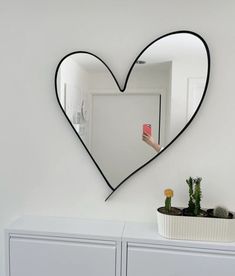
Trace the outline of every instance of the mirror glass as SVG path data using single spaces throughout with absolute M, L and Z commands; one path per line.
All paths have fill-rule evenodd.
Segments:
M 61 61 L 58 67 L 56 76 L 57 96 L 60 104 L 65 114 L 110 186 L 114 189 L 130 175 L 163 151 L 188 123 L 198 108 L 204 94 L 206 85 L 208 80 L 209 60 L 208 52 L 203 41 L 197 36 L 190 33 L 175 33 L 159 39 L 149 45 L 136 60 L 130 69 L 123 92 L 119 88 L 115 78 L 108 67 L 98 58 L 90 53 L 82 52 L 76 52 L 69 55 Z

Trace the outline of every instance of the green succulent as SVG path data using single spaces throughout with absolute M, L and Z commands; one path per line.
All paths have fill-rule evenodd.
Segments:
M 191 212 L 189 213 L 194 213 L 195 206 L 193 196 L 193 186 L 194 182 L 192 177 L 189 177 L 189 179 L 186 179 L 186 183 L 188 184 L 189 190 L 189 195 L 188 210 Z
M 197 217 L 199 215 L 201 211 L 201 207 L 200 204 L 202 196 L 201 187 L 201 182 L 202 178 L 199 177 L 194 179 L 195 186 L 194 187 L 194 192 L 193 196 L 195 205 L 194 213 Z
M 220 206 L 216 206 L 218 207 L 214 208 L 213 213 L 214 216 L 220 218 L 228 218 L 229 216 L 229 211 L 225 208 Z
M 197 178 L 188 177 L 190 178 L 186 179 L 186 183 L 188 184 L 189 190 L 189 195 L 188 210 L 190 213 L 196 216 L 200 215 L 201 209 L 200 203 L 201 201 L 202 195 L 201 188 L 201 184 L 202 178 L 200 177 L 195 177 Z

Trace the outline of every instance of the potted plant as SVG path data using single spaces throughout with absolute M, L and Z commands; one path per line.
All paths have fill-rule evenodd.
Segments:
M 178 208 L 174 207 L 171 206 L 171 200 L 174 194 L 173 190 L 171 189 L 166 189 L 164 190 L 165 200 L 165 206 L 163 207 L 161 207 L 157 210 L 160 212 L 164 214 L 173 215 L 180 215 L 182 214 L 182 210 Z
M 230 212 L 229 212 L 227 208 L 220 206 L 215 207 L 217 208 L 212 209 L 208 209 L 207 212 L 208 216 L 211 217 L 218 218 L 229 219 L 233 219 L 234 215 Z
M 188 177 L 190 178 L 186 179 L 186 183 L 188 184 L 189 190 L 189 197 L 188 208 L 183 209 L 183 215 L 188 216 L 200 216 L 204 217 L 208 215 L 207 212 L 201 209 L 201 200 L 202 196 L 201 185 L 202 178 L 200 177 L 195 177 L 197 178 Z
M 191 178 L 190 176 L 186 181 L 189 189 L 189 199 L 187 208 L 181 208 L 171 207 L 171 199 L 173 196 L 173 191 L 170 189 L 166 189 L 164 193 L 166 197 L 165 202 L 165 206 L 157 209 L 158 228 L 159 234 L 167 238 L 174 239 L 202 240 L 213 241 L 219 241 L 228 242 L 235 241 L 235 222 L 234 215 L 225 208 L 219 206 L 213 209 L 203 210 L 201 207 L 201 200 L 202 196 L 201 185 L 202 177 Z M 177 209 L 177 212 L 173 211 Z

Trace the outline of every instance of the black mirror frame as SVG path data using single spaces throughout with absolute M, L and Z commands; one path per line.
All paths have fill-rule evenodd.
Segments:
M 118 82 L 113 73 L 106 63 L 96 55 L 86 51 L 78 51 L 72 52 L 63 57 L 58 64 L 56 69 L 54 81 L 57 100 L 61 109 L 68 121 L 72 128 L 83 145 L 91 158 L 100 172 L 109 188 L 112 190 L 108 197 L 104 200 L 106 201 L 121 187 L 123 183 L 127 180 L 133 175 L 144 167 L 159 156 L 164 152 L 165 152 L 168 147 L 172 145 L 177 138 L 182 134 L 191 123 L 200 108 L 203 101 L 205 97 L 209 81 L 210 71 L 210 54 L 208 45 L 202 37 L 193 31 L 181 30 L 179 31 L 172 32 L 159 37 L 146 46 L 135 59 L 128 72 L 123 88 L 121 88 Z M 63 61 L 67 58 L 72 55 L 81 53 L 88 54 L 95 57 L 103 63 L 108 70 L 112 76 L 120 92 L 125 92 L 126 87 L 129 79 L 129 77 L 136 62 L 143 53 L 149 47 L 157 41 L 165 37 L 176 34 L 180 34 L 181 33 L 192 34 L 201 40 L 205 47 L 207 53 L 208 67 L 206 81 L 204 90 L 203 95 L 197 108 L 190 120 L 171 142 L 161 151 L 148 161 L 134 171 L 120 182 L 117 187 L 113 188 L 112 186 L 93 157 L 84 143 L 66 114 L 60 102 L 57 89 L 57 77 L 60 66 Z

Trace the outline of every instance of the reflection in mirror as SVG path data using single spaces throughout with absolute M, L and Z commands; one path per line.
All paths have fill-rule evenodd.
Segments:
M 102 61 L 91 54 L 82 52 L 73 53 L 64 59 L 60 64 L 57 75 L 57 96 L 66 115 L 110 185 L 114 189 L 127 177 L 153 158 L 173 140 L 188 123 L 197 109 L 203 96 L 208 76 L 208 53 L 202 40 L 190 33 L 176 33 L 165 37 L 153 43 L 139 56 L 130 73 L 124 92 L 121 92 L 109 70 Z

